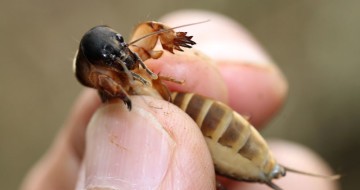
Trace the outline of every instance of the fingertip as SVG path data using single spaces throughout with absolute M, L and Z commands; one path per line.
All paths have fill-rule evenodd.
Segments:
M 85 172 L 85 186 L 87 189 L 98 188 L 133 189 L 156 188 L 161 182 L 167 171 L 171 161 L 175 144 L 171 137 L 164 129 L 159 121 L 154 116 L 136 102 L 136 98 L 132 98 L 132 109 L 130 112 L 121 100 L 105 104 L 97 110 L 88 126 L 86 137 Z
M 229 105 L 235 110 L 241 114 L 248 116 L 251 123 L 258 128 L 262 126 L 272 118 L 282 106 L 286 97 L 287 97 L 288 85 L 284 77 L 278 69 L 272 65 L 264 66 L 260 66 L 252 64 L 234 64 L 227 62 L 221 64 L 219 68 L 229 89 Z
M 110 187 L 118 189 L 123 189 L 134 188 L 141 189 L 148 188 L 173 189 L 170 187 L 185 187 L 182 189 L 188 189 L 188 187 L 204 186 L 209 187 L 209 182 L 205 180 L 211 178 L 212 162 L 205 143 L 200 132 L 193 121 L 183 112 L 168 102 L 149 97 L 139 96 L 132 96 L 133 108 L 130 113 L 122 102 L 109 104 L 103 106 L 96 113 L 90 123 L 87 133 L 87 138 L 85 162 L 85 187 L 90 188 L 106 188 Z M 183 179 L 183 176 L 192 176 L 195 178 L 189 178 Z M 206 184 L 201 184 L 198 180 L 206 181 Z M 181 184 L 178 182 L 181 178 Z

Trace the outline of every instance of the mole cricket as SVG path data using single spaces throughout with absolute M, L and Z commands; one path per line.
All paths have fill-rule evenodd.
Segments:
M 84 34 L 81 40 L 73 62 L 73 67 L 77 80 L 85 86 L 97 89 L 103 102 L 118 98 L 122 100 L 130 111 L 132 107 L 130 95 L 148 95 L 169 101 L 176 105 L 189 115 L 199 127 L 204 137 L 210 151 L 215 167 L 216 173 L 223 176 L 240 181 L 256 182 L 263 183 L 276 190 L 282 189 L 271 181 L 286 175 L 286 171 L 307 175 L 332 179 L 338 179 L 339 175 L 325 176 L 298 171 L 284 166 L 278 163 L 270 151 L 266 142 L 256 129 L 242 116 L 223 103 L 193 93 L 171 92 L 161 81 L 168 81 L 179 83 L 183 83 L 170 77 L 160 76 L 154 73 L 145 65 L 144 61 L 151 58 L 156 59 L 161 58 L 163 50 L 153 50 L 159 40 L 163 49 L 174 54 L 174 50 L 182 51 L 181 47 L 190 48 L 196 44 L 186 32 L 175 32 L 174 29 L 202 23 L 202 22 L 188 24 L 171 28 L 162 23 L 151 21 L 147 21 L 136 26 L 133 35 L 133 41 L 129 43 L 125 42 L 121 34 L 109 27 L 104 25 L 94 27 Z M 224 189 L 220 184 L 216 187 Z

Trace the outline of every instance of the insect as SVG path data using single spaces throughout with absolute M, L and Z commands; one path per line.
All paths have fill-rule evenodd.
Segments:
M 267 184 L 275 189 L 279 189 L 270 181 L 285 175 L 286 170 L 276 162 L 269 150 L 266 143 L 254 127 L 243 117 L 221 102 L 212 100 L 196 94 L 190 93 L 173 93 L 173 103 L 183 110 L 194 120 L 201 130 L 209 147 L 215 166 L 215 170 L 221 175 L 238 180 L 262 182 Z
M 74 60 L 74 68 L 76 76 L 82 85 L 98 89 L 101 98 L 104 102 L 114 98 L 120 98 L 131 110 L 131 101 L 128 95 L 148 95 L 170 101 L 184 111 L 196 122 L 203 134 L 212 156 L 217 173 L 226 177 L 241 181 L 258 182 L 266 184 L 275 190 L 282 190 L 271 180 L 284 176 L 287 171 L 314 176 L 334 179 L 340 176 L 324 176 L 302 172 L 278 164 L 269 149 L 266 142 L 256 129 L 242 116 L 223 103 L 192 93 L 184 93 L 176 92 L 172 94 L 162 82 L 164 80 L 181 83 L 174 78 L 155 75 L 142 61 L 152 58 L 157 59 L 162 55 L 163 50 L 155 51 L 154 47 L 159 39 L 163 49 L 172 53 L 176 50 L 182 51 L 180 47 L 190 48 L 196 43 L 184 32 L 175 32 L 174 29 L 188 25 L 171 28 L 158 22 L 146 22 L 137 26 L 134 32 L 133 41 L 127 44 L 119 33 L 106 26 L 98 26 L 89 30 L 82 39 Z

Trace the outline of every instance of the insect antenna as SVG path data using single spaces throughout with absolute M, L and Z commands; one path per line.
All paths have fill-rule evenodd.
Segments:
M 187 24 L 182 25 L 166 29 L 161 30 L 154 32 L 150 33 L 139 38 L 127 44 L 130 45 L 131 45 L 141 40 L 150 36 L 162 33 L 173 30 L 174 29 L 190 26 L 204 23 L 211 21 L 209 19 L 207 20 L 198 22 Z
M 323 175 L 310 173 L 297 170 L 283 166 L 282 166 L 286 171 L 290 172 L 304 175 L 309 176 L 321 178 L 332 180 L 336 180 L 340 178 L 342 176 L 340 175 Z

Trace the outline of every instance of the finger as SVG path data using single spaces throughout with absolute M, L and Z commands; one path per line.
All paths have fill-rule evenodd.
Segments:
M 170 76 L 178 80 L 183 80 L 184 84 L 181 85 L 168 82 L 167 84 L 171 91 L 191 92 L 203 95 L 226 103 L 228 101 L 228 97 L 226 85 L 218 69 L 212 60 L 200 52 L 188 50 L 184 53 L 178 52 L 175 54 L 166 53 L 166 51 L 161 58 L 156 60 L 149 60 L 145 63 L 155 72 L 165 76 Z
M 197 44 L 195 47 L 203 52 L 215 60 L 225 81 L 228 92 L 229 104 L 237 111 L 242 114 L 250 116 L 250 120 L 256 127 L 265 124 L 276 112 L 281 106 L 287 93 L 287 84 L 284 77 L 277 67 L 256 41 L 247 31 L 236 22 L 224 16 L 215 13 L 202 11 L 179 11 L 166 16 L 161 20 L 173 26 L 211 19 L 206 23 L 188 27 L 185 29 L 189 35 L 193 35 Z M 194 70 L 194 76 L 198 78 Z M 186 71 L 192 72 L 190 68 Z
M 80 163 L 83 156 L 85 129 L 89 120 L 93 113 L 100 103 L 98 96 L 94 90 L 90 90 L 86 89 L 79 97 L 76 104 L 73 108 L 69 118 L 65 125 L 56 138 L 53 144 L 48 151 L 38 163 L 34 166 L 25 179 L 22 185 L 21 189 L 26 190 L 65 189 L 73 189 L 76 183 Z
M 85 172 L 84 181 L 78 185 L 78 189 L 169 189 L 214 189 L 214 180 L 208 181 L 215 177 L 212 161 L 201 133 L 197 128 L 196 124 L 184 113 L 176 107 L 168 102 L 147 97 L 138 96 L 132 97 L 133 107 L 130 113 L 122 102 L 114 104 L 106 104 L 99 109 L 95 114 L 89 125 L 86 138 Z
M 279 140 L 270 140 L 269 143 L 270 147 L 273 151 L 277 158 L 278 162 L 287 167 L 290 167 L 299 170 L 311 173 L 325 175 L 333 175 L 333 173 L 328 165 L 318 155 L 308 148 L 298 144 L 287 141 Z M 273 182 L 279 186 L 284 189 L 301 190 L 306 189 L 329 190 L 334 190 L 339 189 L 338 181 L 325 179 L 314 177 L 308 176 L 287 172 L 286 176 L 282 178 L 273 180 Z M 224 179 L 222 179 L 228 189 L 229 190 L 251 189 L 254 190 L 267 190 L 270 188 L 263 184 L 237 182 Z

